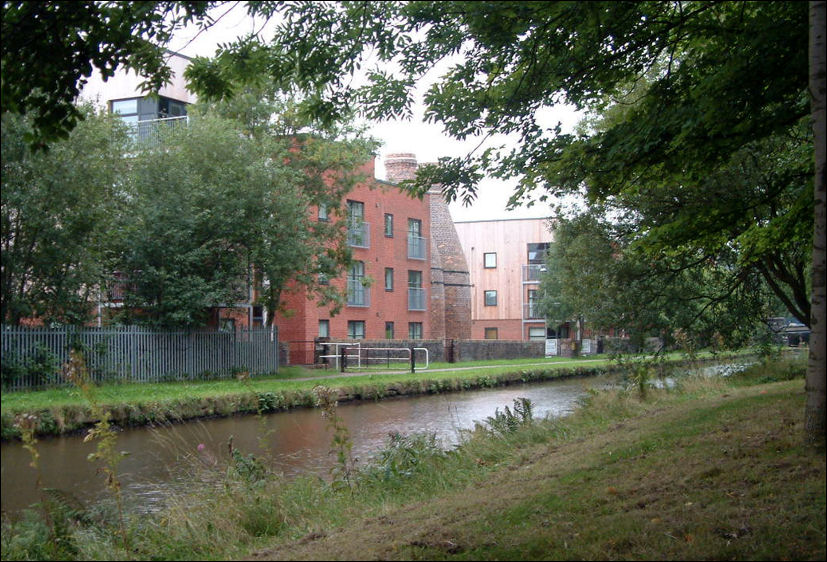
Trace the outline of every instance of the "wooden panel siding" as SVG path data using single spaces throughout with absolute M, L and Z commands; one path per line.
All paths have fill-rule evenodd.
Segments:
M 483 339 L 485 327 L 498 327 L 498 339 L 528 339 L 527 330 L 523 330 L 525 305 L 528 301 L 527 285 L 523 278 L 523 268 L 528 265 L 528 243 L 551 243 L 553 238 L 548 219 L 502 219 L 483 221 L 463 221 L 455 223 L 456 232 L 467 260 L 470 273 L 471 294 L 472 339 Z M 488 307 L 485 303 L 485 291 L 497 291 L 497 305 Z M 485 268 L 484 256 L 491 253 L 496 254 L 496 267 Z M 540 286 L 536 283 L 529 288 L 536 289 Z
M 192 332 L 155 331 L 136 327 L 77 328 L 21 328 L 4 326 L 0 333 L 2 357 L 3 390 L 20 390 L 67 384 L 61 374 L 61 367 L 68 361 L 71 345 L 84 350 L 84 356 L 94 381 L 151 382 L 213 378 L 227 378 L 245 370 L 252 375 L 275 373 L 278 369 L 278 334 L 267 329 L 243 330 L 231 332 L 206 331 Z

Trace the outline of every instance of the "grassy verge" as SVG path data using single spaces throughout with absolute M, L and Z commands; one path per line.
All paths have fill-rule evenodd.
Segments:
M 36 511 L 17 523 L 3 522 L 3 559 L 189 559 L 332 560 L 376 559 L 391 560 L 720 559 L 823 560 L 825 555 L 825 453 L 802 446 L 803 365 L 786 362 L 758 365 L 743 375 L 725 378 L 687 378 L 671 389 L 649 389 L 644 400 L 636 388 L 593 393 L 571 417 L 534 421 L 529 411 L 517 407 L 481 423 L 456 450 L 442 452 L 428 436 L 396 436 L 369 469 L 327 481 L 309 479 L 286 482 L 272 475 L 253 458 L 235 450 L 210 469 L 193 459 L 192 477 L 199 491 L 173 499 L 165 512 L 131 518 L 128 524 L 130 552 L 125 552 L 105 510 L 64 513 L 52 507 L 52 531 Z M 74 522 L 60 530 L 61 516 Z M 335 408 L 327 412 L 336 426 Z
M 273 412 L 298 407 L 313 407 L 316 401 L 311 390 L 320 383 L 337 390 L 339 402 L 363 399 L 379 399 L 390 396 L 436 393 L 491 387 L 522 382 L 534 382 L 567 376 L 588 376 L 607 372 L 614 367 L 608 357 L 572 359 L 557 358 L 447 364 L 434 364 L 431 369 L 415 372 L 349 374 L 343 375 L 330 371 L 294 367 L 284 368 L 278 376 L 226 380 L 158 383 L 130 383 L 103 385 L 96 389 L 96 394 L 102 408 L 110 413 L 112 422 L 123 427 L 180 421 L 204 417 Z M 0 435 L 4 439 L 20 438 L 20 430 L 15 424 L 21 414 L 31 416 L 35 435 L 55 435 L 76 431 L 90 426 L 98 421 L 82 393 L 74 386 L 39 391 L 3 393 Z M 682 355 L 674 354 L 666 357 L 667 362 L 682 361 Z

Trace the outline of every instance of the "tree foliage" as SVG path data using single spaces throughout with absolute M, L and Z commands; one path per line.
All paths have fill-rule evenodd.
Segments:
M 341 204 L 341 196 L 358 177 L 353 168 L 367 160 L 367 146 L 363 141 L 339 142 L 312 136 L 299 137 L 250 134 L 241 123 L 208 112 L 194 112 L 190 125 L 162 136 L 161 142 L 137 151 L 130 175 L 130 211 L 124 218 L 121 271 L 129 288 L 125 300 L 131 320 L 167 327 L 195 327 L 204 324 L 209 307 L 249 302 L 248 285 L 256 284 L 261 292 L 257 303 L 278 311 L 283 291 L 293 286 L 306 287 L 324 303 L 338 304 L 341 296 L 328 286 L 316 283 L 319 274 L 336 278 L 350 260 L 340 224 L 317 222 L 310 209 L 321 202 Z
M 4 112 L 2 120 L 2 319 L 4 323 L 17 324 L 24 318 L 36 316 L 47 321 L 81 323 L 87 319 L 97 298 L 98 287 L 110 264 L 115 219 L 122 209 L 123 200 L 119 191 L 125 170 L 123 156 L 127 143 L 126 131 L 117 119 L 96 114 L 89 108 L 78 108 L 85 118 L 72 132 L 68 140 L 55 144 L 50 152 L 32 151 L 26 141 L 32 129 L 31 119 Z
M 570 217 L 560 216 L 554 220 L 555 238 L 548 251 L 547 270 L 542 279 L 539 304 L 548 322 L 553 325 L 581 318 L 593 329 L 626 333 L 634 344 L 641 346 L 647 337 L 659 337 L 669 346 L 677 332 L 689 338 L 699 347 L 719 345 L 722 340 L 734 348 L 749 343 L 757 324 L 776 311 L 779 305 L 755 271 L 740 280 L 735 278 L 734 253 L 716 260 L 702 260 L 689 266 L 668 258 L 654 260 L 636 247 L 634 238 L 621 220 L 607 221 L 603 211 L 592 209 Z
M 440 167 L 427 167 L 420 173 L 417 190 L 441 183 L 447 198 L 473 201 L 478 180 L 485 175 L 516 180 L 511 205 L 572 193 L 585 193 L 590 200 L 634 209 L 645 201 L 650 206 L 639 224 L 646 234 L 638 241 L 654 255 L 666 253 L 694 261 L 739 246 L 741 264 L 759 271 L 796 317 L 809 324 L 806 257 L 801 250 L 811 232 L 812 136 L 806 126 L 810 110 L 807 89 L 807 5 L 794 2 L 424 2 L 249 3 L 251 12 L 268 15 L 277 10 L 283 19 L 269 45 L 251 36 L 226 46 L 215 60 L 196 59 L 188 74 L 203 96 L 226 96 L 241 84 L 270 73 L 282 87 L 302 90 L 309 98 L 305 111 L 333 119 L 356 107 L 369 118 L 410 116 L 417 82 L 441 60 L 451 65 L 425 92 L 425 120 L 442 124 L 446 133 L 459 139 L 505 133 L 517 140 L 515 148 L 488 148 L 460 158 L 440 159 Z M 601 127 L 568 134 L 542 124 L 541 110 L 564 102 L 601 116 L 612 111 L 612 119 L 601 119 Z M 759 187 L 740 181 L 739 167 L 759 168 L 757 175 L 769 168 Z M 363 83 L 348 78 L 359 71 L 366 77 Z M 392 65 L 393 72 L 384 71 L 379 63 Z

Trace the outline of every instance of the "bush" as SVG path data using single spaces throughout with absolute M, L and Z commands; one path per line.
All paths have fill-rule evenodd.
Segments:
M 25 353 L 20 354 L 12 352 L 4 353 L 0 359 L 0 371 L 2 375 L 2 386 L 4 390 L 11 388 L 17 382 L 23 380 L 31 381 L 32 386 L 37 387 L 54 385 L 60 382 L 60 363 L 56 355 L 47 347 L 41 344 L 37 344 Z

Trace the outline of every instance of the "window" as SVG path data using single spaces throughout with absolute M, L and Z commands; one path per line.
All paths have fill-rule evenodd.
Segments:
M 219 323 L 219 332 L 235 332 L 235 319 L 229 318 L 220 318 Z
M 414 340 L 422 339 L 422 322 L 409 322 L 409 339 Z
M 490 340 L 494 340 L 498 339 L 498 328 L 494 327 L 486 327 L 484 330 L 484 339 Z
M 412 270 L 408 272 L 408 296 L 409 310 L 425 310 L 425 292 L 422 286 L 422 272 Z
M 264 327 L 264 306 L 252 306 L 252 327 Z
M 329 285 L 329 280 L 328 276 L 324 273 L 319 273 L 318 276 L 318 281 L 319 285 Z
M 497 253 L 484 253 L 484 268 L 497 268 Z
M 348 339 L 365 339 L 365 321 L 348 321 Z
M 363 261 L 357 261 L 352 265 L 347 277 L 347 302 L 348 306 L 369 306 L 369 293 L 365 281 L 365 266 Z
M 546 329 L 543 327 L 530 327 L 528 335 L 530 340 L 542 340 L 546 339 Z
M 319 320 L 318 327 L 318 337 L 323 338 L 330 338 L 330 331 L 329 320 L 325 319 L 321 319 L 323 320 Z
M 408 258 L 415 259 L 425 259 L 425 240 L 422 235 L 422 221 L 418 219 L 414 219 L 408 218 Z
M 186 123 L 187 107 L 186 103 L 162 96 L 152 97 L 143 97 L 110 101 L 111 112 L 118 115 L 122 120 L 130 126 L 132 138 L 142 140 L 153 140 L 157 139 L 160 126 L 175 126 L 180 123 Z
M 539 292 L 535 289 L 529 289 L 527 292 L 527 302 L 525 305 L 525 310 L 524 319 L 537 319 L 542 318 L 540 311 Z
M 369 226 L 364 220 L 364 203 L 352 200 L 347 200 L 348 212 L 348 244 L 352 246 L 367 248 L 370 246 L 369 241 Z
M 394 272 L 393 268 L 385 268 L 385 291 L 393 291 L 393 272 Z
M 393 236 L 393 215 L 385 213 L 384 218 L 384 233 L 385 237 L 392 238 Z
M 347 200 L 348 210 L 348 216 L 351 222 L 362 222 L 364 219 L 364 203 L 362 202 L 351 200 Z
M 329 218 L 327 204 L 321 202 L 318 207 L 318 220 L 324 222 L 329 221 Z
M 394 322 L 386 322 L 385 325 L 385 335 L 386 339 L 393 339 L 394 337 Z
M 111 112 L 123 115 L 138 114 L 138 98 L 132 98 L 134 99 L 119 100 L 111 102 Z
M 485 290 L 484 293 L 484 306 L 497 306 L 497 290 Z
M 549 247 L 549 243 L 527 243 L 528 263 L 531 264 L 541 265 L 545 264 L 546 258 L 546 253 Z

